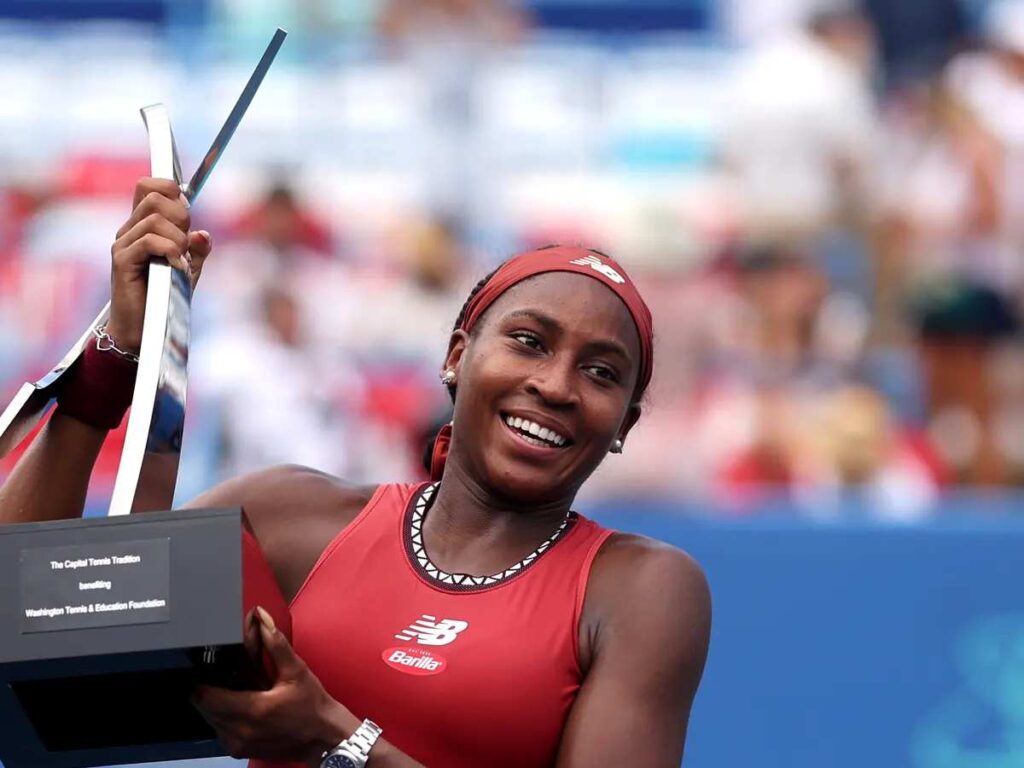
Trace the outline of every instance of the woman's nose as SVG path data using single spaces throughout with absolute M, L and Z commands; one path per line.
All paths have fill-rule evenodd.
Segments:
M 570 361 L 553 358 L 538 368 L 530 378 L 528 384 L 528 388 L 533 390 L 546 402 L 553 405 L 561 405 L 568 404 L 578 401 L 578 395 L 575 365 Z

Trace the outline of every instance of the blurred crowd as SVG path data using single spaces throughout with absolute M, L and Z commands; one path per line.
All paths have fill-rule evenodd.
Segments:
M 197 293 L 187 446 L 201 459 L 190 466 L 202 482 L 280 462 L 304 463 L 359 482 L 423 476 L 423 447 L 450 411 L 438 374 L 452 324 L 471 285 L 501 258 L 516 250 L 561 240 L 608 250 L 629 268 L 653 307 L 658 348 L 646 416 L 587 487 L 593 496 L 686 496 L 724 514 L 751 514 L 782 498 L 815 514 L 836 514 L 852 496 L 882 517 L 907 521 L 928 513 L 947 491 L 1024 484 L 1024 260 L 1024 0 L 969 4 L 949 30 L 894 50 L 884 13 L 851 0 L 723 1 L 710 132 L 698 149 L 649 143 L 620 150 L 620 157 L 663 153 L 656 170 L 617 172 L 600 184 L 643 188 L 644 202 L 629 213 L 587 207 L 588 199 L 618 200 L 572 167 L 547 189 L 551 205 L 522 203 L 544 178 L 506 194 L 487 170 L 515 158 L 531 172 L 529 147 L 504 147 L 496 160 L 482 136 L 495 137 L 485 74 L 492 60 L 512 61 L 540 39 L 528 9 L 508 0 L 391 0 L 374 5 L 379 50 L 416 73 L 428 119 L 421 137 L 429 150 L 415 161 L 423 186 L 417 202 L 381 214 L 372 190 L 356 190 L 343 216 L 307 168 L 251 169 L 235 202 L 195 214 L 214 234 L 215 252 Z M 75 252 L 76 243 L 46 237 L 50 230 L 89 232 L 110 220 L 92 209 L 128 199 L 133 176 L 146 173 L 145 158 L 100 152 L 55 160 L 51 168 L 0 175 L 0 358 L 4 396 L 42 372 L 104 298 L 103 261 Z M 546 116 L 548 93 L 512 89 L 511 120 L 536 123 L 539 136 L 564 130 L 571 111 Z M 669 87 L 650 96 L 662 112 L 686 116 L 694 107 Z M 366 211 L 379 225 L 369 240 L 359 198 L 366 194 Z M 640 102 L 646 85 L 637 79 L 626 88 Z M 597 66 L 617 53 L 597 48 Z

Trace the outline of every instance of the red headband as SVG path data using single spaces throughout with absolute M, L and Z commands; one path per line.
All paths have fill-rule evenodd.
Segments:
M 636 326 L 640 343 L 640 366 L 635 392 L 637 396 L 643 393 L 650 381 L 653 370 L 653 326 L 651 313 L 635 286 L 622 267 L 609 257 L 597 254 L 584 248 L 559 246 L 516 255 L 503 264 L 469 302 L 460 329 L 470 332 L 484 312 L 500 296 L 511 287 L 534 275 L 552 272 L 569 272 L 584 275 L 597 280 L 614 292 L 626 306 Z
M 558 246 L 519 254 L 505 262 L 472 298 L 467 305 L 461 329 L 469 333 L 489 306 L 512 286 L 534 275 L 552 272 L 570 272 L 584 275 L 599 281 L 616 294 L 625 305 L 636 326 L 640 343 L 640 368 L 634 393 L 638 398 L 648 386 L 653 372 L 653 326 L 651 313 L 635 286 L 623 269 L 613 259 L 582 248 Z M 442 477 L 452 433 L 451 425 L 446 425 L 436 438 L 432 452 L 431 479 L 438 482 Z

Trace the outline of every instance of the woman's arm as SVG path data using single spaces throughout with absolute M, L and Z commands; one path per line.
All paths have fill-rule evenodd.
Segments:
M 206 233 L 190 232 L 188 210 L 174 181 L 142 178 L 136 186 L 132 214 L 119 231 L 111 250 L 111 310 L 107 330 L 122 349 L 137 351 L 141 339 L 149 262 L 154 257 L 166 259 L 173 267 L 189 272 L 194 283 L 212 246 Z M 58 409 L 14 467 L 0 491 L 0 524 L 73 518 L 82 515 L 89 479 L 106 434 L 105 430 L 87 425 L 63 413 Z
M 584 609 L 584 627 L 589 628 L 590 666 L 572 709 L 563 736 L 557 768 L 588 768 L 595 765 L 626 766 L 633 768 L 678 768 L 682 758 L 690 709 L 703 671 L 710 637 L 711 601 L 707 583 L 699 566 L 683 552 L 641 537 L 616 535 L 602 550 L 594 563 Z
M 44 521 L 70 518 L 80 516 L 84 507 L 89 479 L 107 432 L 87 425 L 57 412 L 46 424 L 19 460 L 6 481 L 0 488 L 0 524 Z

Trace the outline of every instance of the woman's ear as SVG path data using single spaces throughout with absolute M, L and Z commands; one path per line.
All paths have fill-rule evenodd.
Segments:
M 469 342 L 469 334 L 460 328 L 451 333 L 448 350 L 442 372 L 450 370 L 454 371 L 457 381 L 463 355 Z
M 632 403 L 629 407 L 617 437 L 625 442 L 626 437 L 640 417 L 642 410 L 639 403 Z

